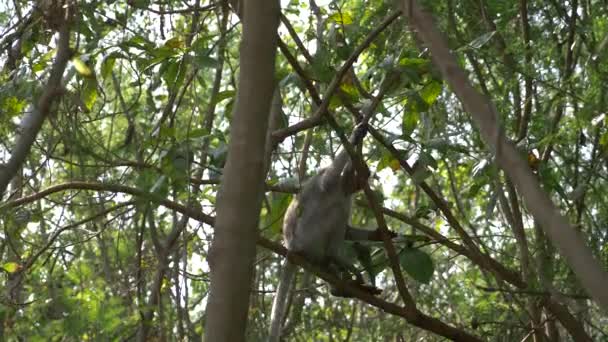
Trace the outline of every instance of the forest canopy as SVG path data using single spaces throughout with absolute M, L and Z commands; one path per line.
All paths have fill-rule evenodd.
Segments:
M 608 78 L 608 5 L 596 0 L 542 1 L 381 1 L 283 0 L 276 35 L 266 37 L 276 48 L 274 64 L 274 73 L 266 74 L 275 88 L 273 97 L 261 83 L 259 93 L 270 106 L 267 145 L 245 146 L 258 156 L 232 155 L 230 161 L 252 156 L 264 161 L 264 189 L 255 232 L 255 251 L 244 335 L 246 341 L 266 341 L 272 305 L 285 257 L 281 232 L 285 212 L 307 179 L 329 164 L 361 118 L 369 118 L 369 132 L 361 145 L 361 166 L 371 171 L 365 190 L 354 195 L 351 224 L 398 235 L 392 240 L 345 242 L 341 251 L 382 294 L 373 295 L 345 285 L 351 298 L 332 297 L 327 283 L 340 286 L 340 279 L 305 258 L 293 257 L 300 270 L 289 293 L 288 314 L 280 329 L 284 341 L 571 341 L 608 341 L 608 282 L 608 200 L 602 195 L 608 188 L 608 136 L 605 95 Z M 225 180 L 229 147 L 244 132 L 266 134 L 266 123 L 253 120 L 248 127 L 236 113 L 248 109 L 238 96 L 253 68 L 269 64 L 248 53 L 245 67 L 244 19 L 262 24 L 268 17 L 244 18 L 239 1 L 10 1 L 0 5 L 0 341 L 140 340 L 199 341 L 205 333 L 212 280 L 209 259 L 218 213 L 218 193 Z M 242 179 L 249 179 L 254 170 L 242 169 Z M 222 250 L 238 257 L 239 250 Z

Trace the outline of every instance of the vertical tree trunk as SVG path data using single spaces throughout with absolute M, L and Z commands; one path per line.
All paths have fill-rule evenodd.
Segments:
M 239 86 L 231 130 L 231 138 L 221 186 L 217 199 L 217 214 L 215 224 L 215 233 L 209 257 L 209 262 L 211 269 L 211 288 L 206 310 L 205 341 L 244 341 L 256 245 L 258 220 L 264 188 L 265 163 L 264 156 L 268 119 L 274 87 L 274 72 L 278 22 L 279 18 L 279 2 L 275 0 L 267 1 L 253 0 L 248 2 L 244 9 L 243 22 L 243 35 L 240 51 L 240 71 Z

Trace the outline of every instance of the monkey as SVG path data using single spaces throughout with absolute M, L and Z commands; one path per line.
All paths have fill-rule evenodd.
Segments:
M 345 239 L 380 241 L 381 237 L 379 230 L 366 230 L 352 227 L 348 224 L 352 205 L 352 195 L 362 189 L 362 182 L 366 181 L 370 174 L 358 175 L 353 167 L 352 161 L 346 149 L 343 147 L 329 166 L 322 169 L 303 184 L 299 193 L 294 197 L 285 214 L 283 225 L 283 237 L 284 243 L 289 252 L 300 254 L 310 261 L 328 268 L 332 273 L 340 271 L 352 272 L 355 276 L 357 284 L 363 285 L 363 279 L 357 269 L 340 255 L 339 251 Z M 271 321 L 268 342 L 279 342 L 282 321 L 285 315 L 289 287 L 298 268 L 286 259 L 282 268 L 281 278 L 275 296 L 271 313 Z M 362 123 L 356 126 L 349 139 L 350 143 L 355 146 L 360 144 L 367 132 L 367 123 Z M 331 288 L 330 293 L 335 296 L 347 296 L 337 289 Z M 378 295 L 380 290 L 373 287 L 362 286 Z M 390 232 L 391 238 L 397 234 Z

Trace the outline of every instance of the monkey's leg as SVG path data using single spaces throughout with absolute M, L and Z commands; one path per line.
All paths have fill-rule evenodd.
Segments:
M 363 283 L 363 279 L 359 271 L 352 265 L 342 258 L 335 256 L 327 256 L 322 265 L 330 273 L 336 276 L 345 282 L 349 283 L 353 282 L 351 275 L 354 274 L 357 279 L 355 282 L 358 283 Z M 344 297 L 351 297 L 347 293 L 335 286 L 330 284 L 330 292 L 333 296 Z
M 364 283 L 363 277 L 358 269 L 354 265 L 344 258 L 340 256 L 336 255 L 335 256 L 331 256 L 329 262 L 341 271 L 341 278 L 345 280 L 352 280 L 351 275 L 355 276 L 357 283 Z
M 382 241 L 381 231 L 377 228 L 373 230 L 368 230 L 352 227 L 347 225 L 345 236 L 345 240 L 356 241 Z M 398 236 L 395 232 L 389 230 L 389 235 L 391 239 Z
M 365 284 L 365 282 L 361 274 L 357 268 L 345 259 L 340 256 L 329 256 L 327 266 L 331 273 L 339 276 L 343 281 L 359 288 L 373 295 L 378 295 L 383 291 L 374 286 Z M 351 295 L 345 292 L 345 291 L 334 286 L 330 286 L 330 293 L 334 296 L 348 298 L 352 297 Z M 351 275 L 354 275 L 356 279 L 352 279 Z

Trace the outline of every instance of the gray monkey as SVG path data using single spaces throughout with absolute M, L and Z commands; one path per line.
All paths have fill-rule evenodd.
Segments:
M 367 230 L 350 227 L 349 222 L 353 194 L 361 189 L 369 174 L 357 175 L 347 150 L 343 147 L 330 166 L 323 169 L 304 183 L 299 194 L 294 197 L 285 214 L 283 226 L 283 238 L 288 251 L 302 255 L 309 261 L 326 267 L 333 273 L 339 275 L 343 272 L 350 272 L 356 276 L 356 283 L 375 294 L 380 293 L 378 289 L 368 286 L 363 286 L 363 279 L 357 269 L 339 253 L 345 239 L 380 241 L 381 237 L 379 230 Z M 279 342 L 281 325 L 286 311 L 288 290 L 297 270 L 296 266 L 285 260 L 278 288 L 274 300 L 271 315 L 271 322 L 268 342 Z M 358 124 L 348 140 L 354 146 L 359 145 L 367 132 L 367 124 Z M 332 286 L 331 293 L 336 296 L 347 296 Z M 391 231 L 391 237 L 396 236 Z

